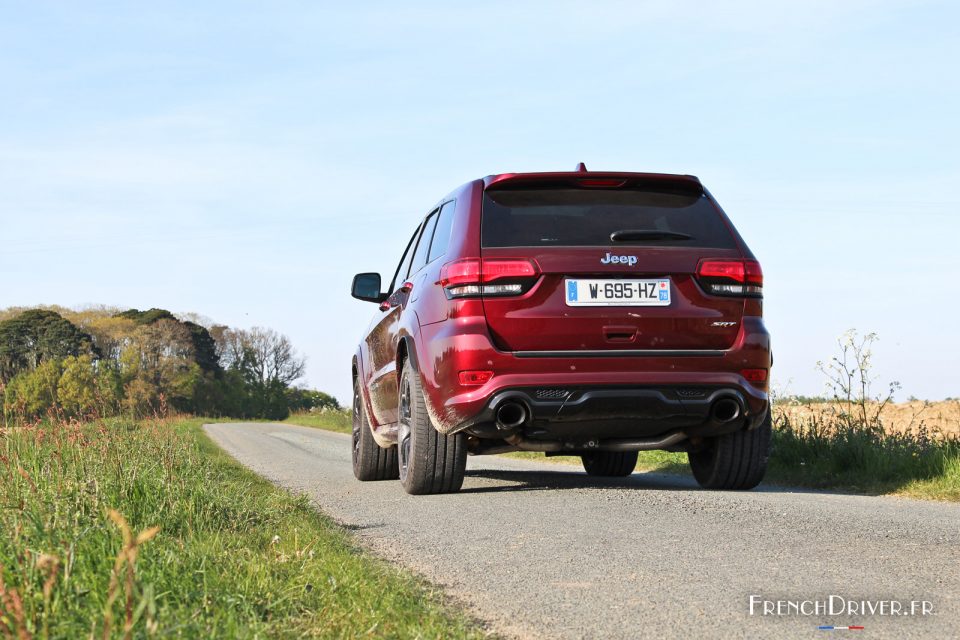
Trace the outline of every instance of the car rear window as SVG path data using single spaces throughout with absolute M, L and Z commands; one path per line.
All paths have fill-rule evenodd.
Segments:
M 586 189 L 564 188 L 491 190 L 485 192 L 481 230 L 482 245 L 486 247 L 639 245 L 732 248 L 736 246 L 732 235 L 716 209 L 704 194 L 662 191 L 647 189 Z M 618 231 L 639 231 L 635 238 L 622 242 L 613 242 L 610 235 Z M 679 233 L 690 238 L 670 237 Z

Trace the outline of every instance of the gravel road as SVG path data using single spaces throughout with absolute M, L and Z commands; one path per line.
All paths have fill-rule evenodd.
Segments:
M 207 424 L 206 432 L 240 462 L 280 486 L 309 495 L 321 509 L 355 533 L 365 548 L 418 572 L 439 585 L 500 634 L 525 638 L 753 637 L 823 637 L 824 633 L 870 637 L 960 637 L 960 505 L 765 488 L 743 493 L 699 491 L 690 478 L 646 473 L 612 481 L 589 478 L 577 467 L 491 457 L 470 458 L 463 491 L 457 495 L 416 497 L 405 495 L 398 482 L 359 483 L 352 477 L 348 436 L 289 424 Z M 912 600 L 930 602 L 932 615 L 762 615 L 762 603 L 750 614 L 750 595 L 766 600 L 816 601 L 838 595 L 845 602 L 896 600 L 908 609 Z M 820 631 L 818 625 L 863 625 L 864 631 Z

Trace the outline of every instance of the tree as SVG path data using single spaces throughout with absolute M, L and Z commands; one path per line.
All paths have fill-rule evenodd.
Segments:
M 39 309 L 31 309 L 0 323 L 0 381 L 8 381 L 22 371 L 36 369 L 43 361 L 87 354 L 95 357 L 99 356 L 93 346 L 91 337 L 54 311 Z
M 266 384 L 273 382 L 279 382 L 285 386 L 302 377 L 305 369 L 305 359 L 298 356 L 288 337 L 266 328 L 255 327 L 249 330 L 226 330 L 221 333 L 219 350 L 225 366 L 243 371 L 251 382 Z
M 85 318 L 83 327 L 89 334 L 94 344 L 103 359 L 118 362 L 121 354 L 125 347 L 130 343 L 131 337 L 137 328 L 137 323 L 130 319 L 110 315 Z
M 97 388 L 96 392 L 100 415 L 105 416 L 115 415 L 120 412 L 123 398 L 123 384 L 117 362 L 101 360 L 95 363 L 97 375 Z
M 132 320 L 138 324 L 143 325 L 151 324 L 160 320 L 176 320 L 175 316 L 167 310 L 155 308 L 152 308 L 146 311 L 141 311 L 137 309 L 131 309 L 116 314 L 115 317 L 124 318 Z
M 12 379 L 6 387 L 4 402 L 5 414 L 26 417 L 40 416 L 58 406 L 58 387 L 62 372 L 62 365 L 60 360 L 45 360 L 31 371 L 23 371 Z
M 213 335 L 217 341 L 217 348 L 222 362 L 229 372 L 234 373 L 228 378 L 242 381 L 246 388 L 243 392 L 233 395 L 239 402 L 241 415 L 251 417 L 256 416 L 274 419 L 282 419 L 289 415 L 287 388 L 294 381 L 302 377 L 305 367 L 305 360 L 298 356 L 289 338 L 272 330 L 256 327 L 250 330 L 221 329 L 216 327 Z
M 286 393 L 289 407 L 291 411 L 302 411 L 314 409 L 332 409 L 336 410 L 340 409 L 339 403 L 332 395 L 316 390 L 306 389 L 298 387 L 289 387 Z
M 206 327 L 189 321 L 181 321 L 182 325 L 189 331 L 194 350 L 194 356 L 197 363 L 203 371 L 218 374 L 221 370 L 218 354 L 217 353 L 215 341 Z
M 158 410 L 161 396 L 178 410 L 187 411 L 192 410 L 192 392 L 199 370 L 193 356 L 194 352 L 189 330 L 175 319 L 164 317 L 154 322 L 137 326 L 120 357 L 120 368 L 124 382 L 125 395 L 129 397 L 125 404 L 133 413 L 144 414 Z
M 159 410 L 161 393 L 157 386 L 142 378 L 135 378 L 124 386 L 123 408 L 135 417 L 142 417 Z
M 78 357 L 72 356 L 65 359 L 62 364 L 62 373 L 57 385 L 57 392 L 59 404 L 67 414 L 77 416 L 89 415 L 95 413 L 97 409 L 97 396 L 98 388 L 96 372 L 92 358 L 88 355 L 83 355 Z
M 178 323 L 187 329 L 193 348 L 193 356 L 198 365 L 205 371 L 217 374 L 221 371 L 215 340 L 206 328 L 200 324 L 189 320 L 181 321 L 170 312 L 163 309 L 153 308 L 146 311 L 141 311 L 133 309 L 118 313 L 113 317 L 130 320 L 139 325 L 149 325 L 166 321 Z M 197 317 L 196 314 L 189 314 L 193 317 Z

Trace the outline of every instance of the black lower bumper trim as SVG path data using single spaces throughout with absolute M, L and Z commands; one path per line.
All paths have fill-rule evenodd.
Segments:
M 649 437 L 679 430 L 689 437 L 715 435 L 755 426 L 763 416 L 752 414 L 743 393 L 734 387 L 719 387 L 659 386 L 655 387 L 528 387 L 502 390 L 490 398 L 483 412 L 460 428 L 483 438 L 501 437 L 509 431 L 496 426 L 496 410 L 506 403 L 517 402 L 525 406 L 529 417 L 523 426 L 513 430 L 530 439 L 553 440 L 573 440 L 593 438 L 618 438 Z M 735 420 L 721 421 L 710 410 L 722 399 L 734 400 L 740 409 Z

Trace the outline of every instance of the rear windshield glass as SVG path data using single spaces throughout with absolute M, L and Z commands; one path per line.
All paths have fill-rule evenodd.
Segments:
M 705 195 L 657 192 L 649 189 L 552 189 L 493 190 L 485 192 L 482 221 L 482 243 L 483 247 L 636 245 L 735 248 L 734 240 L 719 214 Z M 618 241 L 611 240 L 611 234 L 616 234 Z

